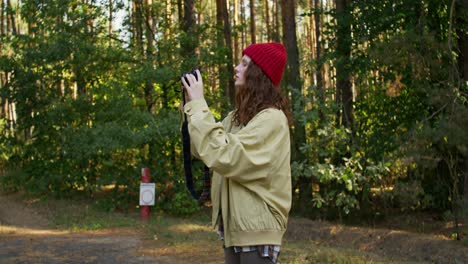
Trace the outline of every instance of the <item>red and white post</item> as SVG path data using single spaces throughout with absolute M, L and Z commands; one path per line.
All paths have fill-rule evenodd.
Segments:
M 150 219 L 150 206 L 148 205 L 141 205 L 140 208 L 140 216 L 141 220 L 145 221 L 149 221 Z M 141 183 L 150 183 L 150 175 L 149 168 L 142 168 L 142 172 Z

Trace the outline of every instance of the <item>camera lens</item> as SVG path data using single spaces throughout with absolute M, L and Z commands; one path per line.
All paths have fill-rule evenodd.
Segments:
M 186 74 L 183 75 L 183 76 L 187 84 L 189 84 L 189 82 L 186 76 Z
M 194 75 L 196 80 L 198 81 L 198 76 L 196 72 L 196 70 L 199 70 L 200 72 L 201 74 L 201 72 L 200 68 L 191 68 L 193 69 L 189 72 L 184 73 L 182 76 L 185 80 L 187 83 L 188 85 L 189 83 L 189 82 L 186 76 L 188 74 L 192 74 Z

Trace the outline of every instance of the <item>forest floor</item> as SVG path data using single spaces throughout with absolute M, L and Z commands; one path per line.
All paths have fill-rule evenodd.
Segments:
M 223 263 L 223 251 L 216 233 L 210 227 L 208 210 L 193 218 L 180 218 L 154 213 L 149 223 L 140 221 L 137 211 L 130 213 L 106 213 L 95 209 L 90 201 L 41 200 L 32 198 L 27 198 L 20 194 L 0 194 L 0 263 L 173 263 Z M 279 263 L 443 263 L 468 264 L 468 244 L 450 238 L 453 231 L 453 224 L 437 221 L 427 216 L 407 217 L 401 216 L 373 227 L 345 225 L 323 221 L 314 221 L 302 218 L 291 217 L 283 245 Z

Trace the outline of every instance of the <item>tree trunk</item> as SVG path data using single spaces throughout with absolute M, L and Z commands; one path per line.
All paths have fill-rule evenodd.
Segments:
M 459 51 L 458 62 L 459 75 L 464 84 L 468 81 L 468 33 L 466 33 L 466 26 L 468 22 L 463 16 L 463 14 L 467 15 L 468 9 L 468 1 L 458 1 L 459 4 L 456 9 L 458 14 L 455 22 L 456 26 L 457 24 L 456 31 L 458 38 L 458 49 Z
M 459 73 L 460 83 L 459 85 L 462 86 L 468 82 L 468 34 L 466 31 L 466 25 L 468 24 L 468 20 L 466 17 L 468 10 L 468 1 L 458 1 L 458 4 L 456 8 L 456 12 L 457 14 L 455 23 L 456 25 L 456 31 L 458 38 L 458 58 L 457 65 Z M 464 210 L 467 211 L 468 205 L 468 163 L 465 159 L 460 165 L 462 173 L 460 173 L 461 191 L 460 197 L 461 199 L 461 205 Z M 459 220 L 463 225 L 467 223 L 466 212 L 461 211 L 462 219 Z M 463 89 L 460 86 L 459 89 Z
M 74 76 L 73 85 L 73 96 L 72 94 L 73 99 L 77 99 L 78 97 L 79 96 L 85 94 L 85 81 L 81 71 L 82 70 L 76 63 L 72 65 L 71 65 Z M 73 13 L 77 12 L 78 6 L 79 3 L 76 1 L 71 4 L 71 9 Z M 59 24 L 61 19 L 60 17 L 56 17 L 55 22 L 58 27 Z M 76 20 L 72 20 L 72 23 L 81 23 Z M 42 35 L 45 33 L 41 31 Z
M 9 10 L 7 13 L 7 16 L 9 16 L 10 20 L 11 31 L 13 35 L 17 35 L 17 31 L 15 19 L 15 15 L 14 15 L 10 0 L 7 0 L 7 6 Z M 8 27 L 8 22 L 7 25 Z
M 5 7 L 4 0 L 0 0 L 0 37 L 4 37 L 5 35 L 5 14 Z M 0 50 L 2 50 L 3 46 L 3 42 L 0 42 Z
M 240 8 L 241 8 L 240 12 L 240 16 L 241 20 L 240 23 L 241 25 L 245 25 L 245 4 L 244 0 L 240 0 Z M 241 49 L 243 50 L 246 46 L 246 34 L 244 30 L 242 30 L 241 33 Z
M 21 4 L 21 0 L 17 0 L 17 4 L 18 8 L 15 14 L 16 16 L 17 14 L 17 18 L 16 20 L 17 24 L 16 29 L 17 27 L 17 34 L 19 35 L 23 34 L 21 32 L 21 15 L 20 10 Z
M 265 23 L 267 31 L 267 40 L 269 43 L 272 39 L 271 27 L 270 22 L 270 15 L 269 0 L 265 0 L 264 2 L 265 6 Z
M 10 0 L 6 0 L 6 2 L 2 1 L 3 5 L 3 11 L 5 15 L 3 20 L 6 20 L 6 27 L 3 32 L 4 36 L 9 36 L 16 34 L 14 19 L 14 17 L 12 17 L 11 6 Z M 9 123 L 10 132 L 13 134 L 17 134 L 16 127 L 16 111 L 15 102 L 11 102 L 6 97 L 4 104 L 5 114 Z M 3 86 L 8 86 L 10 81 L 11 72 L 6 71 L 8 72 L 4 72 L 3 78 L 4 78 Z
M 132 10 L 133 26 L 133 38 L 134 44 L 140 54 L 144 54 L 143 41 L 143 20 L 142 15 L 143 17 L 142 4 L 142 0 L 133 0 Z
M 353 132 L 353 123 L 354 119 L 353 108 L 353 95 L 350 77 L 350 73 L 348 69 L 350 61 L 351 47 L 350 11 L 348 9 L 348 4 L 347 0 L 336 0 L 336 4 L 337 24 L 338 28 L 337 35 L 337 67 L 336 71 L 337 85 L 337 98 L 341 106 L 341 124 L 346 127 L 351 129 Z
M 86 0 L 83 4 L 87 6 L 85 10 L 86 16 L 87 31 L 92 34 L 94 34 L 94 22 L 93 15 L 92 17 L 89 13 L 91 8 L 93 8 L 92 3 L 92 1 L 88 2 L 88 0 Z
M 186 33 L 187 32 L 192 28 L 195 23 L 195 17 L 194 4 L 194 0 L 184 0 L 184 18 L 183 29 Z
M 196 37 L 193 31 L 195 24 L 195 19 L 194 0 L 184 0 L 184 19 L 182 25 L 182 29 L 186 34 L 186 39 L 182 41 L 181 45 L 182 49 L 182 56 L 184 60 L 182 64 L 183 70 L 187 70 L 194 66 L 192 62 L 196 56 L 195 51 L 197 44 Z
M 239 35 L 237 27 L 239 24 L 239 4 L 238 0 L 233 0 L 233 22 L 235 30 L 236 34 L 237 32 L 237 37 L 234 38 L 234 63 L 237 63 L 238 60 L 240 60 L 239 39 L 238 35 Z
M 293 108 L 293 113 L 301 113 L 305 110 L 302 104 L 302 87 L 299 68 L 299 55 L 297 43 L 295 15 L 295 0 L 280 0 L 282 16 L 283 36 L 283 42 L 286 48 L 288 56 L 284 83 L 291 86 L 291 101 Z M 294 120 L 294 125 L 292 145 L 292 160 L 301 162 L 305 159 L 305 155 L 300 150 L 301 146 L 306 143 L 305 132 L 305 127 L 296 117 Z M 302 176 L 298 180 L 299 195 L 298 208 L 299 212 L 304 212 L 309 208 L 312 199 L 311 194 L 311 179 Z
M 283 27 L 283 42 L 286 48 L 288 56 L 288 61 L 285 73 L 285 80 L 286 85 L 290 85 L 292 90 L 290 91 L 292 95 L 291 101 L 293 106 L 293 113 L 302 113 L 304 110 L 301 103 L 302 95 L 302 87 L 299 68 L 299 53 L 296 33 L 295 10 L 295 0 L 281 0 L 282 21 Z M 299 120 L 295 119 L 294 124 L 293 156 L 293 160 L 303 160 L 303 154 L 298 150 L 305 142 L 305 130 L 304 125 L 299 122 Z
M 15 102 L 11 102 L 7 101 L 8 111 L 8 119 L 10 123 L 10 126 L 11 132 L 15 133 L 19 132 L 16 129 L 16 122 L 17 118 L 16 111 L 16 107 Z M 8 79 L 8 76 L 7 77 Z
M 323 65 L 321 55 L 321 44 L 320 40 L 321 36 L 321 14 L 324 12 L 321 12 L 321 8 L 319 0 L 314 0 L 314 7 L 315 9 L 314 16 L 316 49 L 315 48 L 316 58 L 315 56 L 316 62 L 316 74 L 317 86 L 319 105 L 324 105 L 325 101 L 325 89 L 323 84 L 322 65 Z M 323 112 L 320 107 L 319 112 L 320 124 L 323 124 L 325 118 Z
M 6 3 L 6 7 L 5 5 L 6 8 L 4 12 L 5 12 L 6 20 L 5 18 L 6 22 L 6 35 L 9 36 L 11 34 L 10 29 L 10 24 L 9 13 L 7 12 L 8 6 Z M 7 1 L 8 1 L 9 0 L 4 0 Z M 5 2 L 7 3 L 9 2 Z
M 109 41 L 109 47 L 113 46 L 112 45 L 112 33 L 113 29 L 112 25 L 113 21 L 113 1 L 111 0 L 109 0 L 109 23 L 108 27 Z
M 0 0 L 0 37 L 4 37 L 5 35 L 5 29 L 4 25 L 5 25 L 4 21 L 5 17 L 4 15 L 5 9 L 4 0 Z M 5 109 L 6 105 L 6 101 L 4 100 L 0 96 L 0 118 L 2 118 L 6 117 L 6 113 Z M 2 89 L 5 85 L 5 74 L 2 70 L 2 72 L 0 72 L 0 89 Z M 3 42 L 0 42 L 0 50 L 4 49 L 3 48 Z
M 225 4 L 225 1 L 221 0 L 216 0 L 216 34 L 217 46 L 220 48 L 224 47 L 225 45 L 223 34 L 224 22 L 224 13 L 223 4 Z M 228 95 L 228 88 L 226 76 L 226 65 L 219 65 L 218 80 L 219 85 L 220 89 L 224 91 L 224 95 L 229 98 Z
M 256 29 L 255 12 L 255 0 L 250 0 L 250 25 L 251 33 L 250 31 L 251 37 L 251 42 L 252 44 L 256 43 Z
M 183 23 L 184 19 L 184 11 L 183 7 L 182 0 L 177 0 L 178 19 L 179 22 L 182 23 Z M 171 1 L 173 0 L 169 0 L 167 1 Z
M 145 7 L 144 5 L 145 13 L 145 24 L 146 26 L 145 35 L 147 43 L 146 44 L 146 59 L 148 63 L 147 65 L 153 65 L 152 60 L 153 62 L 154 50 L 154 44 L 153 19 L 152 4 L 153 0 L 145 0 Z M 153 81 L 148 80 L 145 85 L 144 94 L 145 92 L 145 98 L 147 109 L 149 113 L 154 114 L 155 112 L 155 105 L 154 92 Z
M 166 0 L 166 7 L 165 16 L 167 23 L 166 28 L 164 32 L 164 39 L 167 40 L 171 38 L 172 32 L 171 27 L 172 29 L 172 13 L 171 9 L 172 7 L 171 0 Z M 181 0 L 177 1 L 180 2 L 180 1 Z
M 217 33 L 216 37 L 217 43 L 220 47 L 224 45 L 223 41 L 222 32 L 224 19 L 224 15 L 223 14 L 224 10 L 222 6 L 225 4 L 225 1 L 221 0 L 216 0 L 216 23 L 217 29 L 216 33 Z
M 296 0 L 280 0 L 283 34 L 283 42 L 286 48 L 288 56 L 284 83 L 291 86 L 290 94 L 292 95 L 291 100 L 293 108 L 293 113 L 302 113 L 304 110 L 302 103 L 302 87 L 300 78 L 299 63 L 299 55 L 297 43 L 295 13 Z M 300 151 L 300 147 L 306 142 L 305 135 L 305 126 L 295 117 L 292 145 L 292 160 L 297 161 L 303 161 L 305 158 L 304 154 Z M 302 176 L 298 180 L 299 195 L 298 208 L 300 212 L 305 212 L 310 205 L 312 199 L 310 189 L 311 191 L 311 179 Z
M 305 33 L 307 37 L 307 49 L 310 50 L 310 55 L 312 59 L 316 58 L 315 49 L 315 31 L 314 12 L 314 0 L 308 0 L 308 5 L 310 6 L 310 10 L 311 14 L 308 18 L 309 28 L 305 30 Z M 315 84 L 315 73 L 312 73 L 310 77 L 311 79 L 311 85 Z
M 278 1 L 274 1 L 273 4 L 273 38 L 272 36 L 273 41 L 278 42 L 280 42 L 280 27 L 279 18 L 278 5 Z
M 0 0 L 0 32 L 1 36 L 5 36 L 5 3 L 4 1 L 6 0 Z M 0 43 L 0 51 L 2 47 L 2 43 Z
M 227 52 L 226 65 L 221 67 L 220 68 L 219 80 L 220 84 L 225 87 L 225 95 L 229 100 L 230 105 L 233 106 L 234 102 L 235 95 L 234 82 L 232 75 L 234 71 L 233 67 L 232 52 L 231 30 L 230 26 L 226 0 L 216 0 L 217 12 L 217 24 L 220 30 L 222 29 L 222 36 L 218 36 L 218 45 L 227 47 Z
M 154 54 L 154 36 L 153 15 L 153 11 L 152 7 L 153 3 L 153 0 L 145 0 L 145 24 L 146 26 L 145 35 L 147 43 L 146 44 L 146 57 L 151 60 Z

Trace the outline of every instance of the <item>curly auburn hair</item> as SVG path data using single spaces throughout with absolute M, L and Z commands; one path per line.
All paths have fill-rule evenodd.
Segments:
M 290 110 L 289 101 L 283 94 L 280 88 L 274 86 L 272 82 L 259 66 L 252 61 L 250 61 L 245 73 L 245 84 L 236 87 L 235 104 L 236 108 L 233 114 L 233 120 L 236 125 L 246 125 L 256 114 L 265 109 L 272 107 L 283 111 L 287 118 L 290 126 L 292 125 L 292 115 Z

